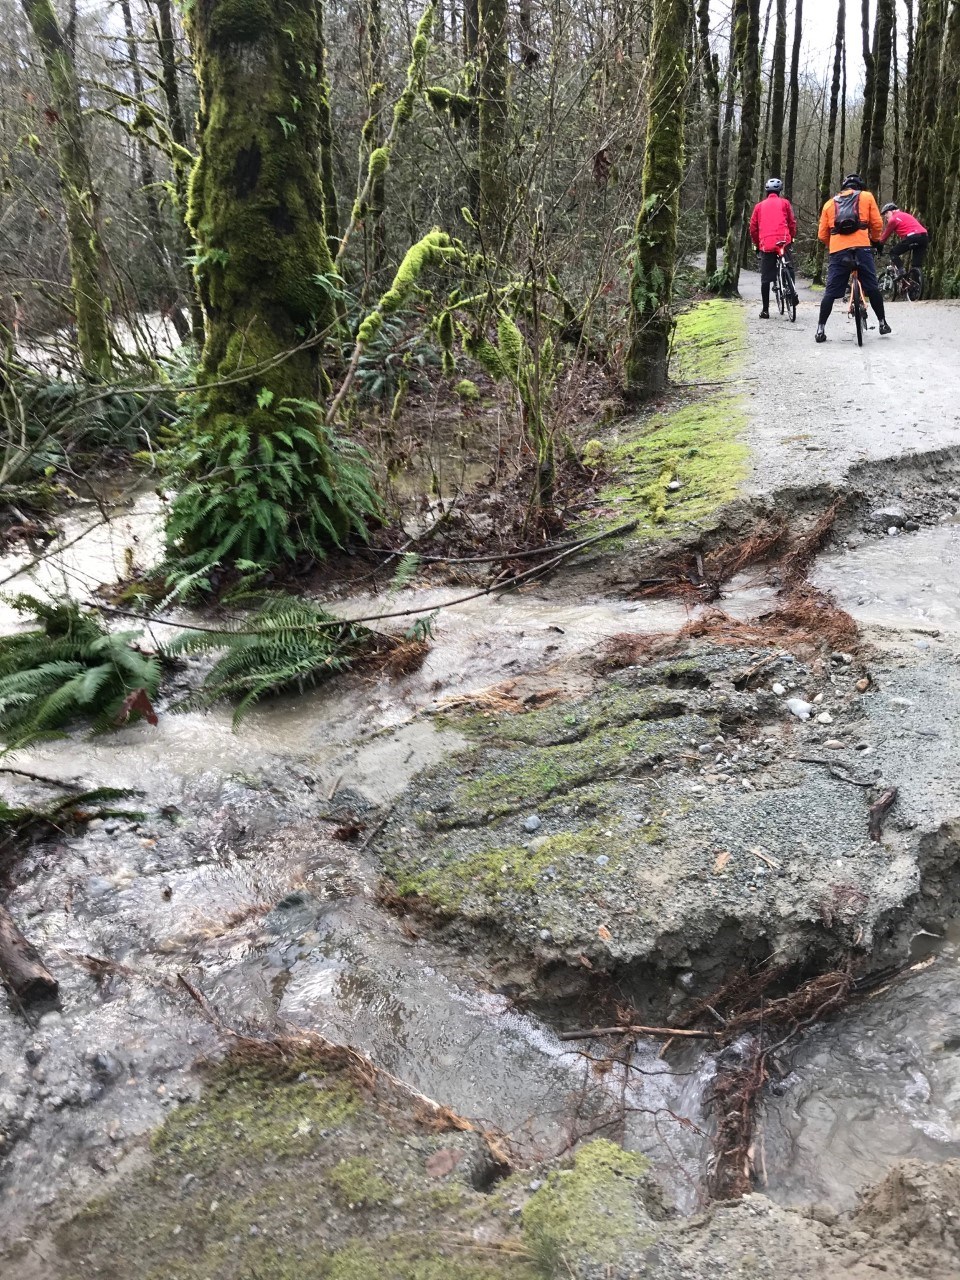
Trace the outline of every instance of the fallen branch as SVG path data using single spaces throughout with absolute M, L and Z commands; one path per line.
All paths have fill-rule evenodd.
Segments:
M 660 1036 L 711 1039 L 716 1039 L 721 1032 L 695 1029 L 684 1029 L 638 1025 L 619 1025 L 577 1030 L 560 1033 L 558 1037 L 561 1041 L 569 1041 L 593 1038 L 616 1034 L 639 1034 Z
M 37 951 L 22 933 L 5 907 L 0 906 L 0 977 L 19 1003 L 24 1006 L 43 1001 L 55 1000 L 59 992 L 59 984 L 44 964 Z
M 869 808 L 869 838 L 875 842 L 880 842 L 883 822 L 887 813 L 897 800 L 898 796 L 898 790 L 895 786 L 884 791 L 875 803 Z

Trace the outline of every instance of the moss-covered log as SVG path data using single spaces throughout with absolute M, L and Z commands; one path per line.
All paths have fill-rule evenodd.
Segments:
M 204 390 L 190 460 L 191 482 L 175 503 L 167 533 L 172 552 L 187 563 L 245 560 L 267 566 L 305 551 L 316 555 L 348 534 L 355 498 L 323 428 L 318 403 L 327 387 L 321 363 L 322 339 L 337 321 L 331 286 L 333 265 L 326 237 L 324 195 L 319 175 L 324 93 L 320 12 L 316 0 L 286 0 L 282 7 L 265 0 L 196 0 L 188 19 L 201 96 L 199 158 L 191 176 L 188 218 L 196 244 L 196 275 L 205 315 L 206 337 L 201 370 Z
M 110 331 L 108 322 L 109 304 L 103 287 L 104 261 L 98 208 L 85 141 L 81 108 L 73 54 L 65 40 L 50 0 L 22 0 L 22 5 L 41 52 L 50 83 L 52 107 L 58 146 L 58 162 L 65 209 L 72 293 L 78 345 L 83 368 L 89 377 L 108 378 L 112 371 Z
M 683 178 L 684 105 L 687 81 L 686 37 L 692 15 L 689 0 L 655 0 L 649 61 L 650 77 L 650 103 L 642 182 L 642 201 L 635 232 L 629 320 L 629 342 L 625 368 L 625 391 L 630 399 L 641 400 L 655 396 L 666 384 L 669 343 L 673 322 L 670 309 L 676 256 L 679 191 Z

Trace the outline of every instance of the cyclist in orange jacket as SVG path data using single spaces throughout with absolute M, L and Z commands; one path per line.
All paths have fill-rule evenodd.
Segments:
M 796 218 L 790 201 L 782 195 L 783 184 L 780 178 L 770 177 L 765 184 L 766 197 L 755 205 L 750 222 L 750 235 L 755 248 L 760 255 L 762 309 L 759 318 L 769 318 L 770 287 L 776 277 L 778 246 L 783 244 L 793 295 L 790 302 L 799 303 L 794 286 L 794 269 L 789 247 L 795 238 L 797 227 Z
M 818 237 L 829 249 L 829 261 L 826 285 L 821 303 L 815 342 L 826 342 L 825 326 L 836 300 L 844 297 L 851 272 L 855 269 L 879 321 L 879 333 L 884 336 L 892 331 L 886 320 L 883 297 L 880 291 L 871 243 L 880 241 L 884 230 L 882 218 L 874 196 L 865 189 L 860 175 L 852 174 L 844 178 L 839 192 L 824 204 L 820 219 Z

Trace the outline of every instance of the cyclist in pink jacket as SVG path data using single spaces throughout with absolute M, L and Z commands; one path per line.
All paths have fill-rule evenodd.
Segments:
M 795 238 L 797 229 L 796 218 L 790 201 L 782 196 L 783 184 L 779 178 L 771 177 L 765 184 L 766 197 L 754 207 L 750 223 L 751 240 L 760 257 L 762 308 L 760 318 L 769 318 L 770 287 L 776 276 L 778 251 L 778 245 L 783 245 L 792 287 L 794 279 L 794 266 L 789 247 Z M 795 289 L 791 301 L 795 304 L 799 301 Z
M 911 268 L 921 269 L 929 243 L 929 236 L 926 228 L 911 213 L 901 210 L 895 203 L 891 202 L 884 205 L 881 212 L 884 217 L 884 229 L 879 242 L 881 249 L 891 235 L 896 235 L 900 241 L 895 248 L 891 248 L 890 257 L 902 272 L 902 256 L 912 250 Z

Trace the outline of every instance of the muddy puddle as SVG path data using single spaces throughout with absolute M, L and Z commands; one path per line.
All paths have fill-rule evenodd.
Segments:
M 111 819 L 28 852 L 6 900 L 62 982 L 63 1005 L 32 1025 L 3 1003 L 0 1017 L 0 1244 L 29 1229 L 38 1212 L 72 1193 L 88 1196 L 177 1101 L 198 1091 L 194 1062 L 222 1042 L 215 1020 L 237 1030 L 307 1029 L 354 1046 L 425 1094 L 502 1130 L 525 1159 L 555 1154 L 611 1116 L 619 1116 L 629 1146 L 650 1153 L 672 1199 L 687 1210 L 699 1202 L 706 1154 L 702 1100 L 713 1067 L 696 1049 L 661 1061 L 659 1043 L 642 1044 L 628 1067 L 601 1074 L 543 1018 L 517 1008 L 508 991 L 489 990 L 464 954 L 418 935 L 416 927 L 377 906 L 375 875 L 360 846 L 334 841 L 328 819 L 390 804 L 417 771 L 449 752 L 457 738 L 437 734 L 432 711 L 494 685 L 536 678 L 539 688 L 576 693 L 589 684 L 589 660 L 600 641 L 619 631 L 674 631 L 690 616 L 679 604 L 566 598 L 561 586 L 465 601 L 437 614 L 432 650 L 420 670 L 399 679 L 353 676 L 304 696 L 278 699 L 259 709 L 233 734 L 228 711 L 174 716 L 94 740 L 78 735 L 20 753 L 18 766 L 54 778 L 141 788 L 143 819 Z M 960 932 L 943 943 L 933 964 L 808 1035 L 763 1112 L 762 1145 L 768 1192 L 784 1202 L 849 1204 L 860 1187 L 906 1156 L 941 1159 L 960 1154 Z M 900 626 L 960 627 L 960 527 L 946 526 L 823 556 L 813 576 L 862 621 Z M 64 587 L 79 599 L 158 554 L 159 497 L 147 493 L 106 523 L 95 512 L 72 517 L 63 531 L 64 550 L 5 588 Z M 428 612 L 459 594 L 447 587 L 337 602 L 349 617 L 413 607 Z M 745 577 L 722 604 L 746 618 L 767 608 L 773 589 Z M 18 558 L 6 558 L 0 576 L 14 574 Z M 41 784 L 25 784 L 29 798 L 41 798 Z

